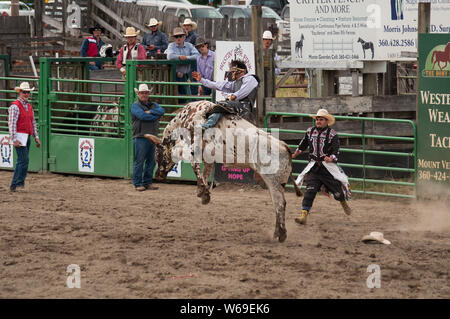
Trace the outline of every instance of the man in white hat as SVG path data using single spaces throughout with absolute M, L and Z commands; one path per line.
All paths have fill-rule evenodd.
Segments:
M 151 30 L 151 32 L 144 35 L 142 43 L 147 49 L 147 57 L 154 57 L 158 54 L 164 53 L 168 46 L 168 38 L 166 34 L 162 32 L 158 29 L 162 22 L 152 17 L 147 25 Z
M 139 35 L 140 31 L 136 31 L 134 27 L 127 27 L 124 36 L 126 39 L 127 43 L 121 48 L 116 61 L 116 68 L 119 69 L 125 79 L 126 73 L 126 62 L 128 59 L 137 60 L 146 60 L 146 52 L 145 47 L 141 44 L 137 43 L 137 35 Z
M 263 50 L 265 51 L 270 48 L 270 47 L 272 44 L 274 39 L 270 30 L 267 30 L 263 32 Z
M 198 35 L 194 30 L 196 30 L 197 26 L 196 22 L 192 21 L 190 18 L 186 18 L 182 24 L 182 26 L 184 29 L 186 33 L 186 36 L 185 41 L 190 43 L 194 45 L 196 44 L 196 42 Z
M 9 117 L 8 117 L 10 141 L 13 144 L 17 154 L 17 161 L 10 187 L 10 192 L 15 192 L 17 188 L 23 188 L 27 174 L 29 161 L 30 135 L 34 136 L 35 141 L 38 148 L 40 147 L 40 141 L 38 135 L 38 129 L 34 114 L 33 108 L 29 102 L 31 91 L 34 91 L 35 87 L 31 88 L 28 82 L 22 82 L 19 87 L 15 87 L 15 90 L 19 95 L 18 99 L 12 103 L 9 109 Z
M 351 210 L 346 201 L 350 198 L 350 186 L 347 177 L 341 168 L 337 166 L 339 151 L 339 139 L 336 131 L 331 128 L 335 121 L 334 116 L 330 114 L 324 109 L 319 109 L 316 115 L 311 115 L 315 120 L 315 126 L 308 128 L 304 137 L 300 142 L 292 157 L 295 158 L 309 147 L 309 163 L 298 177 L 296 183 L 300 187 L 305 179 L 307 186 L 302 205 L 301 215 L 294 220 L 301 224 L 306 224 L 306 220 L 316 195 L 323 185 L 328 193 L 333 194 L 334 198 L 341 203 L 345 213 L 349 215 Z
M 155 145 L 148 139 L 143 136 L 149 134 L 156 136 L 159 134 L 159 119 L 164 115 L 165 111 L 156 102 L 152 102 L 149 98 L 150 93 L 147 84 L 140 84 L 138 89 L 134 89 L 138 96 L 138 100 L 132 104 L 130 111 L 132 120 L 132 129 L 134 149 L 134 160 L 132 182 L 137 191 L 152 190 L 158 189 L 152 183 L 153 172 L 155 165 Z
M 264 57 L 265 57 L 272 45 L 274 38 L 271 31 L 270 30 L 266 30 L 263 34 L 263 53 Z M 279 75 L 281 71 L 280 69 L 276 67 L 276 62 L 279 61 L 279 57 L 276 52 L 276 50 L 272 50 L 274 51 L 273 55 L 274 65 L 274 74 L 275 76 Z M 265 66 L 266 70 L 268 66 L 267 64 L 265 60 L 264 66 Z M 269 74 L 265 75 L 269 77 Z

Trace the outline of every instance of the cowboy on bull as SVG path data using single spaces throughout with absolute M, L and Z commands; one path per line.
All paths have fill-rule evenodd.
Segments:
M 312 206 L 317 193 L 323 185 L 327 193 L 332 193 L 335 199 L 340 202 L 347 216 L 351 214 L 351 210 L 346 201 L 350 198 L 350 186 L 347 177 L 343 171 L 337 164 L 339 152 L 339 139 L 336 131 L 330 127 L 335 123 L 335 118 L 324 109 L 320 109 L 316 115 L 311 115 L 315 120 L 315 126 L 308 128 L 304 137 L 300 142 L 292 157 L 295 158 L 303 152 L 309 147 L 309 163 L 297 178 L 296 183 L 300 188 L 304 180 L 307 185 L 302 205 L 301 215 L 294 220 L 300 224 L 306 224 L 307 216 Z
M 193 78 L 202 83 L 203 86 L 223 92 L 230 93 L 227 100 L 219 102 L 207 115 L 208 117 L 207 121 L 202 126 L 202 128 L 207 129 L 215 126 L 220 119 L 225 114 L 236 114 L 245 119 L 251 120 L 251 113 L 254 106 L 259 85 L 259 79 L 256 75 L 248 74 L 248 69 L 244 62 L 239 60 L 232 60 L 230 66 L 231 81 L 216 82 L 202 78 L 200 73 L 196 72 L 192 72 Z

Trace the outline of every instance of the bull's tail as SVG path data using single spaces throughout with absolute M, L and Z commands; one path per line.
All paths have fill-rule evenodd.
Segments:
M 303 193 L 300 188 L 295 182 L 295 180 L 292 174 L 292 170 L 291 169 L 290 178 L 292 180 L 296 194 L 299 197 L 303 196 Z M 292 153 L 289 147 L 286 143 L 283 142 L 286 149 L 288 153 L 289 157 L 289 163 L 292 169 Z

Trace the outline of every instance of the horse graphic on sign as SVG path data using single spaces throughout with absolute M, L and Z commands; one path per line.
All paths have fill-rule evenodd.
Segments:
M 450 43 L 449 41 L 445 47 L 444 51 L 436 50 L 433 51 L 431 59 L 431 63 L 433 63 L 433 65 L 432 69 L 433 71 L 436 64 L 437 63 L 440 70 L 442 70 L 447 67 L 447 63 L 450 62 Z M 441 62 L 445 63 L 443 67 L 441 67 Z

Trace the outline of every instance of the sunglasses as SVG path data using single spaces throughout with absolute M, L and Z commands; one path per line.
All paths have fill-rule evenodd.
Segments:
M 174 36 L 174 38 L 180 38 L 184 36 L 185 35 L 178 35 Z
M 29 91 L 22 91 L 23 94 L 31 94 L 31 92 Z

